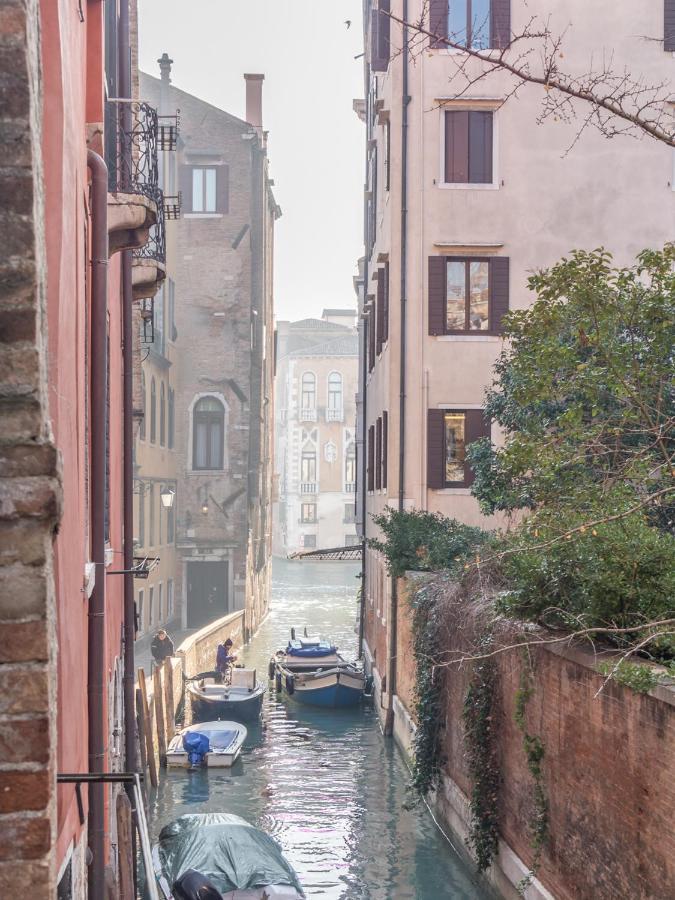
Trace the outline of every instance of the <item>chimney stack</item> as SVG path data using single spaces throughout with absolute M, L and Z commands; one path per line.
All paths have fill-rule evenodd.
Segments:
M 264 74 L 245 74 L 244 76 L 246 83 L 246 121 L 255 128 L 260 135 L 262 131 L 262 83 L 264 79 Z

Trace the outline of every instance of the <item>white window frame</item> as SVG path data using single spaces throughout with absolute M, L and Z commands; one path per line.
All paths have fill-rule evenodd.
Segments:
M 436 187 L 445 190 L 499 190 L 500 186 L 499 159 L 499 124 L 500 120 L 499 111 L 503 101 L 491 99 L 483 102 L 457 101 L 447 100 L 437 99 L 439 114 L 438 122 L 439 132 L 439 171 Z M 450 183 L 445 181 L 445 149 L 446 139 L 445 112 L 456 110 L 488 112 L 493 113 L 492 128 L 492 170 L 493 180 L 489 183 Z

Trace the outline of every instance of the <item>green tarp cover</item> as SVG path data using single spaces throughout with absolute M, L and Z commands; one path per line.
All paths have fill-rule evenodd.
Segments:
M 250 889 L 273 885 L 292 885 L 304 896 L 295 871 L 283 856 L 279 845 L 273 838 L 236 815 L 224 814 L 185 814 L 164 827 L 159 836 L 159 861 L 170 886 L 186 869 L 193 869 L 208 877 L 221 892 Z

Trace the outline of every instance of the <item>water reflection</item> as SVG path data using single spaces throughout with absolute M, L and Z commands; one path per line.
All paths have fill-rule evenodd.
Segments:
M 315 710 L 285 698 L 280 703 L 272 690 L 266 696 L 261 724 L 251 727 L 241 758 L 230 771 L 204 770 L 190 774 L 180 771 L 164 772 L 158 791 L 152 799 L 153 829 L 156 835 L 164 823 L 185 812 L 212 811 L 237 813 L 274 835 L 297 871 L 308 896 L 329 900 L 393 900 L 445 898 L 468 900 L 487 897 L 424 810 L 403 810 L 407 773 L 402 759 L 390 742 L 383 740 L 374 709 Z M 356 613 L 357 567 L 343 564 L 305 564 L 275 561 L 272 612 L 242 656 L 244 663 L 258 667 L 259 677 L 266 679 L 268 657 L 286 642 L 291 628 L 309 625 L 312 631 L 333 639 L 347 656 L 356 656 L 357 639 L 354 630 Z

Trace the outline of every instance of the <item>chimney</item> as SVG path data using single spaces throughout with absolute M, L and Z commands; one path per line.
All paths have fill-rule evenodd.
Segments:
M 264 79 L 264 74 L 245 74 L 244 76 L 246 83 L 246 121 L 255 128 L 260 135 L 262 129 L 262 83 Z
M 162 83 L 168 86 L 171 82 L 170 74 L 173 61 L 165 51 L 162 56 L 157 61 L 159 65 Z
M 170 77 L 173 61 L 165 51 L 162 56 L 157 61 L 159 65 L 161 78 L 160 87 L 160 98 L 158 111 L 160 115 L 166 115 L 170 114 L 169 101 L 171 78 Z

